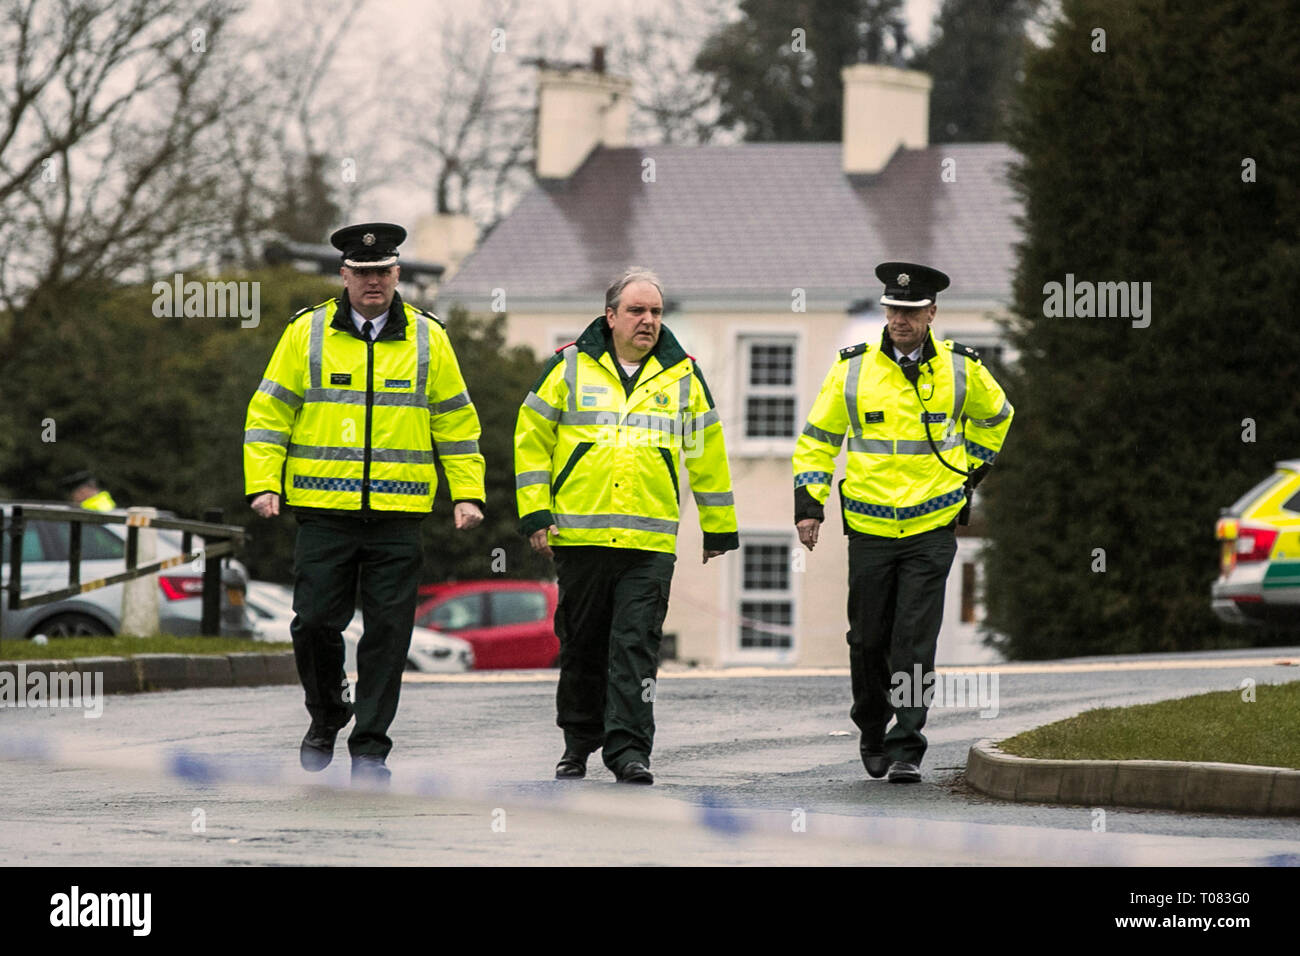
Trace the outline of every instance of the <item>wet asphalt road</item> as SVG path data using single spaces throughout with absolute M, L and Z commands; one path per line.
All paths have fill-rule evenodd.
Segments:
M 585 782 L 556 782 L 551 773 L 563 745 L 554 723 L 554 672 L 409 680 L 394 728 L 394 789 L 381 795 L 349 789 L 343 738 L 333 767 L 311 776 L 297 766 L 297 744 L 307 723 L 299 688 L 213 689 L 109 697 L 100 720 L 87 720 L 75 709 L 0 709 L 0 785 L 0 865 L 199 864 L 936 864 L 1259 865 L 1300 863 L 1300 820 L 1104 809 L 1002 803 L 969 791 L 961 777 L 967 751 L 977 739 L 1003 737 L 1098 706 L 1122 705 L 1238 687 L 1247 676 L 1262 685 L 1300 679 L 1300 670 L 1275 661 L 1300 661 L 1300 648 L 1101 659 L 998 668 L 997 717 L 981 717 L 976 709 L 934 707 L 926 730 L 930 743 L 920 785 L 902 786 L 867 778 L 859 762 L 846 673 L 701 676 L 665 673 L 659 682 L 653 789 L 616 785 L 594 754 Z M 47 749 L 35 759 L 13 759 L 37 743 Z

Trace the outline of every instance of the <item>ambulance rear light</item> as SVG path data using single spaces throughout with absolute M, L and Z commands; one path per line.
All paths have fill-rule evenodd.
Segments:
M 1268 560 L 1270 554 L 1278 536 L 1278 529 L 1255 527 L 1243 524 L 1238 527 L 1235 547 L 1236 563 L 1244 563 Z

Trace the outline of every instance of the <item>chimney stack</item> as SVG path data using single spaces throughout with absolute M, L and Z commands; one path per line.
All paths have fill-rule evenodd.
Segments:
M 542 68 L 539 74 L 538 132 L 536 174 L 539 179 L 564 179 L 571 175 L 597 146 L 621 147 L 626 145 L 631 106 L 632 81 L 605 73 L 605 49 L 593 47 L 591 69 L 558 70 Z
M 926 73 L 873 64 L 858 64 L 843 68 L 842 75 L 844 85 L 842 166 L 845 173 L 851 175 L 874 175 L 882 170 L 899 146 L 917 150 L 928 146 L 929 100 L 932 81 Z

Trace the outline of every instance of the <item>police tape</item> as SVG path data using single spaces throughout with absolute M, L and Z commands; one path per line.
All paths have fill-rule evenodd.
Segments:
M 286 792 L 305 788 L 393 801 L 433 801 L 498 807 L 507 802 L 515 809 L 632 824 L 699 829 L 739 843 L 762 837 L 769 847 L 776 836 L 832 846 L 842 855 L 846 848 L 891 855 L 873 862 L 960 864 L 1049 864 L 1103 866 L 1168 865 L 1170 849 L 1166 842 L 1133 840 L 1132 836 L 1076 830 L 892 816 L 863 802 L 868 815 L 788 807 L 740 806 L 716 792 L 706 790 L 671 796 L 613 783 L 603 786 L 551 780 L 512 784 L 479 777 L 422 771 L 404 760 L 388 786 L 350 785 L 345 760 L 323 773 L 309 775 L 280 756 L 206 753 L 186 747 L 108 749 L 83 745 L 63 738 L 0 737 L 0 761 L 45 764 L 62 771 L 79 770 L 142 774 L 199 789 L 225 786 L 260 787 Z M 861 782 L 863 788 L 888 787 L 889 783 Z M 808 803 L 816 803 L 816 793 L 809 793 Z

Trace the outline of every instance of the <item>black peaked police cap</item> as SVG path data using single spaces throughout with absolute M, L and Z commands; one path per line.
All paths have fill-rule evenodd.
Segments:
M 946 274 L 936 269 L 921 264 L 902 262 L 886 262 L 876 266 L 875 275 L 885 286 L 885 292 L 880 300 L 881 304 L 914 308 L 928 306 L 936 300 L 938 293 L 949 287 L 950 279 Z
M 389 223 L 364 223 L 344 227 L 333 233 L 330 238 L 331 243 L 342 252 L 343 265 L 354 268 L 383 268 L 396 264 L 398 259 L 397 247 L 405 240 L 407 233 L 403 227 Z

